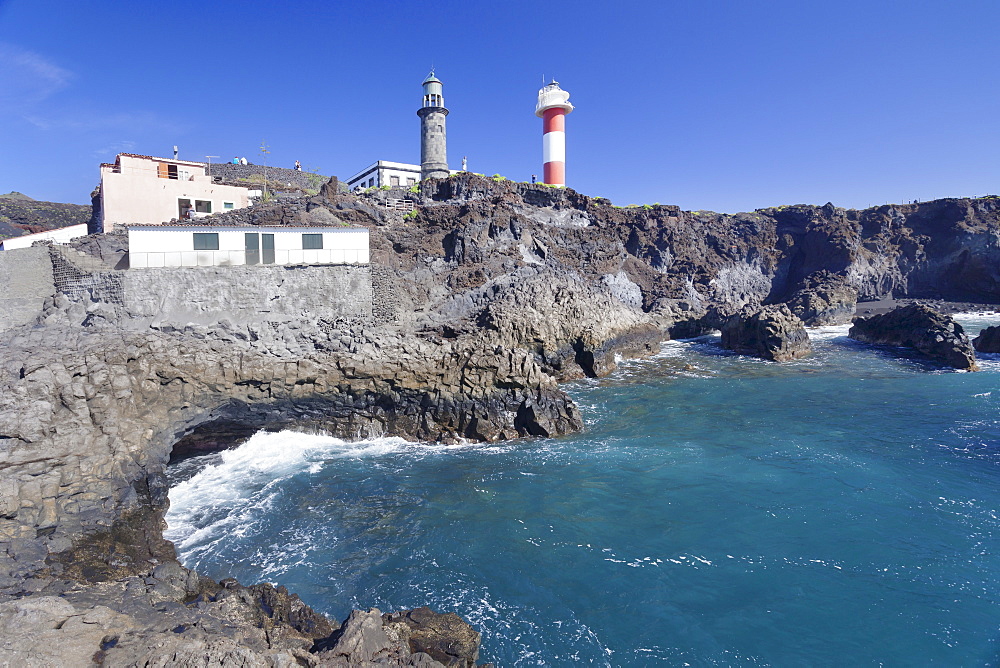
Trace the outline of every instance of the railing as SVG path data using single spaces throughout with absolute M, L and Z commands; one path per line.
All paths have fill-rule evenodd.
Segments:
M 173 173 L 161 171 L 156 168 L 140 167 L 135 167 L 131 166 L 125 167 L 109 163 L 102 166 L 102 171 L 109 173 L 122 174 L 140 174 L 173 180 L 195 181 L 197 176 L 205 176 L 204 172 L 192 171 L 188 169 L 183 170 L 179 170 Z
M 413 211 L 415 205 L 414 201 L 407 199 L 388 199 L 385 204 L 386 208 L 396 211 L 408 212 Z
M 162 252 L 129 252 L 130 268 L 211 267 L 257 265 L 336 264 L 367 264 L 369 260 L 369 249 L 311 249 L 247 251 L 243 250 L 209 250 Z M 260 263 L 261 259 L 272 261 Z

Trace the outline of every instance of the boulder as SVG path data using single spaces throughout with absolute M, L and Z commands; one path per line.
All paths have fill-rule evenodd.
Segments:
M 454 613 L 436 613 L 424 606 L 413 610 L 382 615 L 387 628 L 395 632 L 399 638 L 407 638 L 409 651 L 415 654 L 423 653 L 446 666 L 455 666 L 459 668 L 475 668 L 479 653 L 480 635 L 467 623 Z
M 805 356 L 810 352 L 811 348 L 808 335 L 801 320 L 784 305 L 773 305 L 753 309 L 747 308 L 726 320 L 721 329 L 723 347 L 744 354 L 751 355 L 778 362 L 787 361 Z
M 355 609 L 337 632 L 317 646 L 318 668 L 347 668 L 376 665 L 395 666 L 421 666 L 425 668 L 475 668 L 479 650 L 480 634 L 454 613 L 439 614 L 424 607 L 412 610 L 383 614 L 375 607 L 366 612 Z
M 847 285 L 842 281 L 833 281 L 819 285 L 806 287 L 794 293 L 786 302 L 790 310 L 803 321 L 806 326 L 838 325 L 849 323 L 855 314 L 858 294 L 856 289 Z
M 983 353 L 1000 353 L 1000 326 L 990 326 L 980 332 L 976 338 L 971 341 L 976 351 Z
M 851 338 L 868 343 L 912 348 L 934 361 L 959 369 L 973 371 L 978 371 L 973 347 L 962 328 L 952 317 L 939 313 L 924 305 L 912 304 L 881 315 L 856 319 L 849 332 Z

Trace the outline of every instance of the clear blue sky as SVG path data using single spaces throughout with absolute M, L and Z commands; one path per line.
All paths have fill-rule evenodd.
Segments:
M 168 156 L 176 143 L 183 158 L 244 155 L 256 163 L 262 139 L 271 147 L 270 163 L 290 167 L 294 161 L 345 178 L 377 159 L 418 162 L 420 83 L 433 64 L 445 85 L 450 167 L 458 169 L 465 154 L 471 170 L 524 181 L 541 172 L 541 123 L 532 113 L 543 75 L 558 79 L 577 108 L 567 119 L 567 184 L 586 194 L 607 197 L 620 204 L 659 202 L 729 212 L 782 204 L 831 202 L 851 208 L 906 200 L 1000 192 L 1000 90 L 998 86 L 1000 2 L 924 1 L 602 1 L 330 1 L 100 1 L 0 0 L 0 193 L 16 189 L 38 199 L 85 203 L 98 180 L 98 165 L 123 152 Z

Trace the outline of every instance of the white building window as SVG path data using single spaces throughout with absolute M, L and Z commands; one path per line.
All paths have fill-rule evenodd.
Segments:
M 407 185 L 410 186 L 415 185 L 416 181 L 415 178 L 407 178 Z
M 234 203 L 232 202 L 224 202 L 224 210 L 233 210 L 234 208 Z
M 302 249 L 323 249 L 323 234 L 302 234 Z
M 203 200 L 195 200 L 195 209 L 197 213 L 201 213 L 212 214 L 212 205 L 211 201 Z
M 390 186 L 391 186 L 395 187 L 400 185 L 400 177 L 398 176 L 390 176 Z
M 219 250 L 219 233 L 193 233 L 193 250 Z

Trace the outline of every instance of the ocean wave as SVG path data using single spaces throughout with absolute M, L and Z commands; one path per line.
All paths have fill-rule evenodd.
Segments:
M 216 543 L 231 535 L 243 535 L 252 530 L 254 519 L 265 514 L 281 481 L 298 474 L 318 474 L 330 460 L 380 458 L 404 452 L 420 455 L 463 446 L 450 446 L 410 442 L 396 436 L 356 441 L 348 441 L 328 436 L 287 431 L 276 433 L 259 432 L 238 447 L 205 457 L 202 469 L 170 490 L 170 508 L 166 516 L 168 527 L 164 536 L 174 542 L 180 551 L 194 550 L 198 553 L 210 552 Z M 197 466 L 197 461 L 187 460 L 186 466 Z

